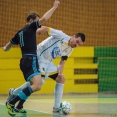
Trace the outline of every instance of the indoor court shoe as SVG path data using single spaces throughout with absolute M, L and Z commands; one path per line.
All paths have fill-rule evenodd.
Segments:
M 61 115 L 60 111 L 59 113 L 59 108 L 54 108 L 53 106 L 53 112 L 52 110 L 53 114 L 57 114 Z
M 54 108 L 53 106 L 53 112 L 59 112 L 59 108 Z
M 10 110 L 14 109 L 14 105 L 10 104 L 9 101 L 6 101 L 6 105 L 7 109 L 11 109 Z
M 20 109 L 14 108 L 14 112 L 16 113 L 25 114 L 28 112 L 22 108 Z
M 17 114 L 14 112 L 9 109 L 8 110 L 8 114 L 11 116 L 15 116 Z
M 15 116 L 16 114 L 14 111 L 14 105 L 13 105 L 8 102 L 6 102 L 6 106 L 8 110 L 8 114 L 12 116 Z
M 9 91 L 7 100 L 10 100 L 14 98 L 16 96 L 12 94 L 14 93 L 13 92 L 15 89 L 14 88 L 10 88 Z

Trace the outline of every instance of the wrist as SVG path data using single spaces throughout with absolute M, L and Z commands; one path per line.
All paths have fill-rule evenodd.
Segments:
M 53 6 L 54 10 L 55 9 L 59 6 Z

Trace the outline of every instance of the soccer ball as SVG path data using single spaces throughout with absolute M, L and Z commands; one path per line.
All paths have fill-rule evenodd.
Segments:
M 69 102 L 65 101 L 64 101 L 60 103 L 59 112 L 62 114 L 69 114 L 72 108 L 71 104 Z

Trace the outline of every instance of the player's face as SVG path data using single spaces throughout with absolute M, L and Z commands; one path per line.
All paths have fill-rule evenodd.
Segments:
M 73 48 L 83 45 L 83 43 L 81 39 L 81 37 L 75 38 L 75 36 L 73 36 L 70 40 L 70 46 Z
M 39 17 L 37 15 L 36 18 L 34 21 L 38 21 L 39 19 Z

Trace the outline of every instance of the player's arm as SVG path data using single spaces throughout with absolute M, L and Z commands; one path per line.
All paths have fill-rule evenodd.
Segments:
M 62 76 L 63 71 L 65 63 L 65 59 L 66 61 L 68 57 L 67 56 L 63 56 L 62 55 L 61 60 L 58 66 L 58 75 L 61 76 Z
M 37 29 L 36 34 L 39 35 L 45 32 L 47 32 L 48 34 L 49 29 L 50 28 L 46 26 L 42 26 L 42 27 Z
M 3 47 L 1 48 L 5 51 L 11 50 L 9 49 L 14 45 L 10 42 L 9 42 Z
M 47 32 L 48 35 L 51 36 L 55 37 L 62 38 L 66 36 L 67 35 L 62 32 L 62 31 L 54 29 L 54 28 L 49 27 L 45 26 L 41 26 L 41 28 L 39 28 L 36 30 L 36 34 L 38 34 L 38 35 L 43 33 L 46 32 Z
M 60 4 L 59 0 L 55 0 L 55 1 L 52 8 L 46 12 L 38 22 L 39 24 L 40 25 L 50 18 L 59 5 Z

